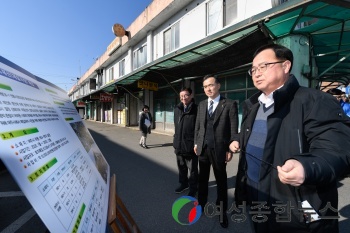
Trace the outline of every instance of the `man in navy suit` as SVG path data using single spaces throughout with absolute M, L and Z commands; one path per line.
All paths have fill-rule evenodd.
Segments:
M 238 114 L 237 105 L 235 101 L 226 98 L 219 93 L 220 85 L 218 78 L 213 75 L 206 75 L 203 79 L 203 85 L 204 91 L 208 98 L 200 102 L 198 108 L 195 130 L 195 142 L 194 150 L 199 158 L 199 176 L 198 199 L 199 204 L 204 208 L 207 203 L 208 189 L 208 184 L 210 173 L 210 168 L 212 165 L 217 185 L 217 194 L 216 205 L 220 207 L 220 223 L 223 228 L 228 228 L 228 220 L 226 215 L 227 205 L 227 182 L 226 163 L 232 159 L 232 150 L 239 149 L 238 138 Z

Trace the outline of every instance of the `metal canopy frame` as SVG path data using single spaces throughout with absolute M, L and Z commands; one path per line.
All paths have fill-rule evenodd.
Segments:
M 169 72 L 170 70 L 183 69 L 178 67 L 184 67 L 187 65 L 191 66 L 192 64 L 211 58 L 219 52 L 222 52 L 240 42 L 251 35 L 255 34 L 262 34 L 259 29 L 258 25 L 246 27 L 240 27 L 242 30 L 231 30 L 227 28 L 217 33 L 207 37 L 195 43 L 170 53 L 154 61 L 149 63 L 130 73 L 120 79 L 115 81 L 103 89 L 110 92 L 115 84 L 122 85 L 128 85 L 132 84 L 138 80 L 144 78 L 150 81 L 163 82 L 170 82 L 191 74 L 179 74 L 179 72 Z M 197 68 L 199 72 L 202 68 Z M 258 39 L 262 39 L 261 35 Z
M 320 81 L 339 82 L 345 85 L 349 84 L 350 80 L 350 64 L 349 60 L 350 50 L 350 1 L 332 0 L 325 0 L 317 1 L 313 0 L 294 8 L 292 6 L 295 1 L 287 2 L 285 8 L 289 4 L 290 8 L 280 14 L 270 18 L 264 24 L 272 37 L 276 39 L 293 34 L 307 37 L 309 42 L 305 41 L 301 38 L 298 42 L 302 45 L 304 44 L 309 46 L 311 56 L 313 59 L 311 66 L 317 67 L 318 74 L 310 74 L 309 78 Z
M 317 67 L 318 73 L 316 76 L 310 72 L 309 78 L 321 81 L 338 82 L 348 85 L 350 81 L 350 64 L 349 60 L 350 50 L 350 0 L 291 0 L 271 9 L 254 16 L 239 23 L 226 28 L 197 42 L 168 54 L 152 62 L 147 64 L 117 80 L 114 81 L 103 87 L 103 91 L 113 91 L 114 85 L 129 85 L 134 83 L 140 79 L 161 81 L 161 76 L 168 75 L 167 79 L 178 79 L 184 76 L 167 73 L 167 71 L 176 70 L 176 67 L 185 67 L 192 64 L 199 65 L 201 60 L 204 60 L 226 49 L 245 38 L 248 35 L 260 29 L 269 39 L 276 40 L 291 35 L 301 35 L 299 43 L 303 43 L 309 46 L 310 54 L 313 59 L 310 63 L 310 67 Z M 242 66 L 242 64 L 233 64 L 231 68 Z M 309 40 L 302 41 L 303 36 Z M 157 76 L 157 73 L 162 74 Z

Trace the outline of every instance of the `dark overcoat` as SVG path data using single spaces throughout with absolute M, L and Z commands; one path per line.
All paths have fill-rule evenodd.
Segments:
M 184 105 L 180 102 L 174 109 L 174 123 L 175 129 L 174 133 L 173 146 L 175 150 L 175 154 L 190 155 L 188 156 L 194 155 L 194 137 L 195 125 L 197 113 L 197 105 L 193 101 L 188 105 L 188 109 L 184 114 Z
M 149 134 L 151 133 L 152 119 L 153 121 L 151 113 L 149 111 L 148 114 L 149 118 L 147 118 L 147 116 L 145 112 L 141 112 L 139 118 L 139 130 L 144 134 Z M 145 124 L 145 119 L 149 119 L 150 123 L 151 121 L 151 126 L 149 127 L 148 128 Z
M 350 120 L 343 112 L 337 100 L 331 95 L 315 89 L 301 87 L 295 77 L 291 75 L 283 87 L 273 92 L 274 104 L 274 113 L 267 118 L 267 135 L 260 173 L 259 187 L 258 202 L 265 202 L 271 213 L 268 218 L 267 230 L 261 232 L 327 232 L 338 232 L 337 212 L 331 211 L 337 209 L 338 204 L 337 179 L 349 171 L 350 163 Z M 252 156 L 244 152 L 250 135 L 259 106 L 258 97 L 261 93 L 257 93 L 243 103 L 243 112 L 240 136 L 240 143 L 241 151 L 236 181 L 235 200 L 238 205 L 247 199 L 246 189 L 247 169 L 246 156 Z M 277 171 L 267 163 L 282 166 L 287 159 L 295 159 L 302 163 L 305 170 L 305 182 L 299 187 L 282 184 L 278 177 Z M 307 200 L 320 216 L 335 218 L 329 220 L 325 219 L 307 224 L 300 210 L 300 202 Z M 276 214 L 274 205 L 285 205 L 285 213 Z M 277 222 L 278 216 L 282 220 Z M 287 209 L 287 205 L 292 208 Z

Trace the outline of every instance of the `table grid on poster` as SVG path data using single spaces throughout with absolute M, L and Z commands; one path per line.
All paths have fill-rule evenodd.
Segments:
M 79 205 L 91 176 L 92 171 L 86 157 L 83 156 L 80 150 L 77 150 L 74 154 L 67 159 L 63 164 L 52 173 L 52 175 L 42 182 L 38 188 L 64 227 L 68 229 L 75 218 L 77 210 L 80 209 Z

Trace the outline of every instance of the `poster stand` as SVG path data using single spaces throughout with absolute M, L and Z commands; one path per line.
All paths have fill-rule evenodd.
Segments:
M 33 208 L 50 232 L 60 233 L 85 232 L 105 232 L 107 225 L 107 216 L 108 212 L 110 167 L 76 109 L 76 105 L 71 101 L 64 90 L 53 84 L 39 77 L 32 74 L 19 66 L 0 56 L 0 145 L 0 173 L 6 167 Z
M 141 232 L 131 215 L 116 192 L 116 176 L 114 173 L 111 177 L 110 181 L 109 198 L 108 221 L 108 223 L 112 229 L 114 233 L 120 233 L 124 232 L 131 233 L 141 233 Z

